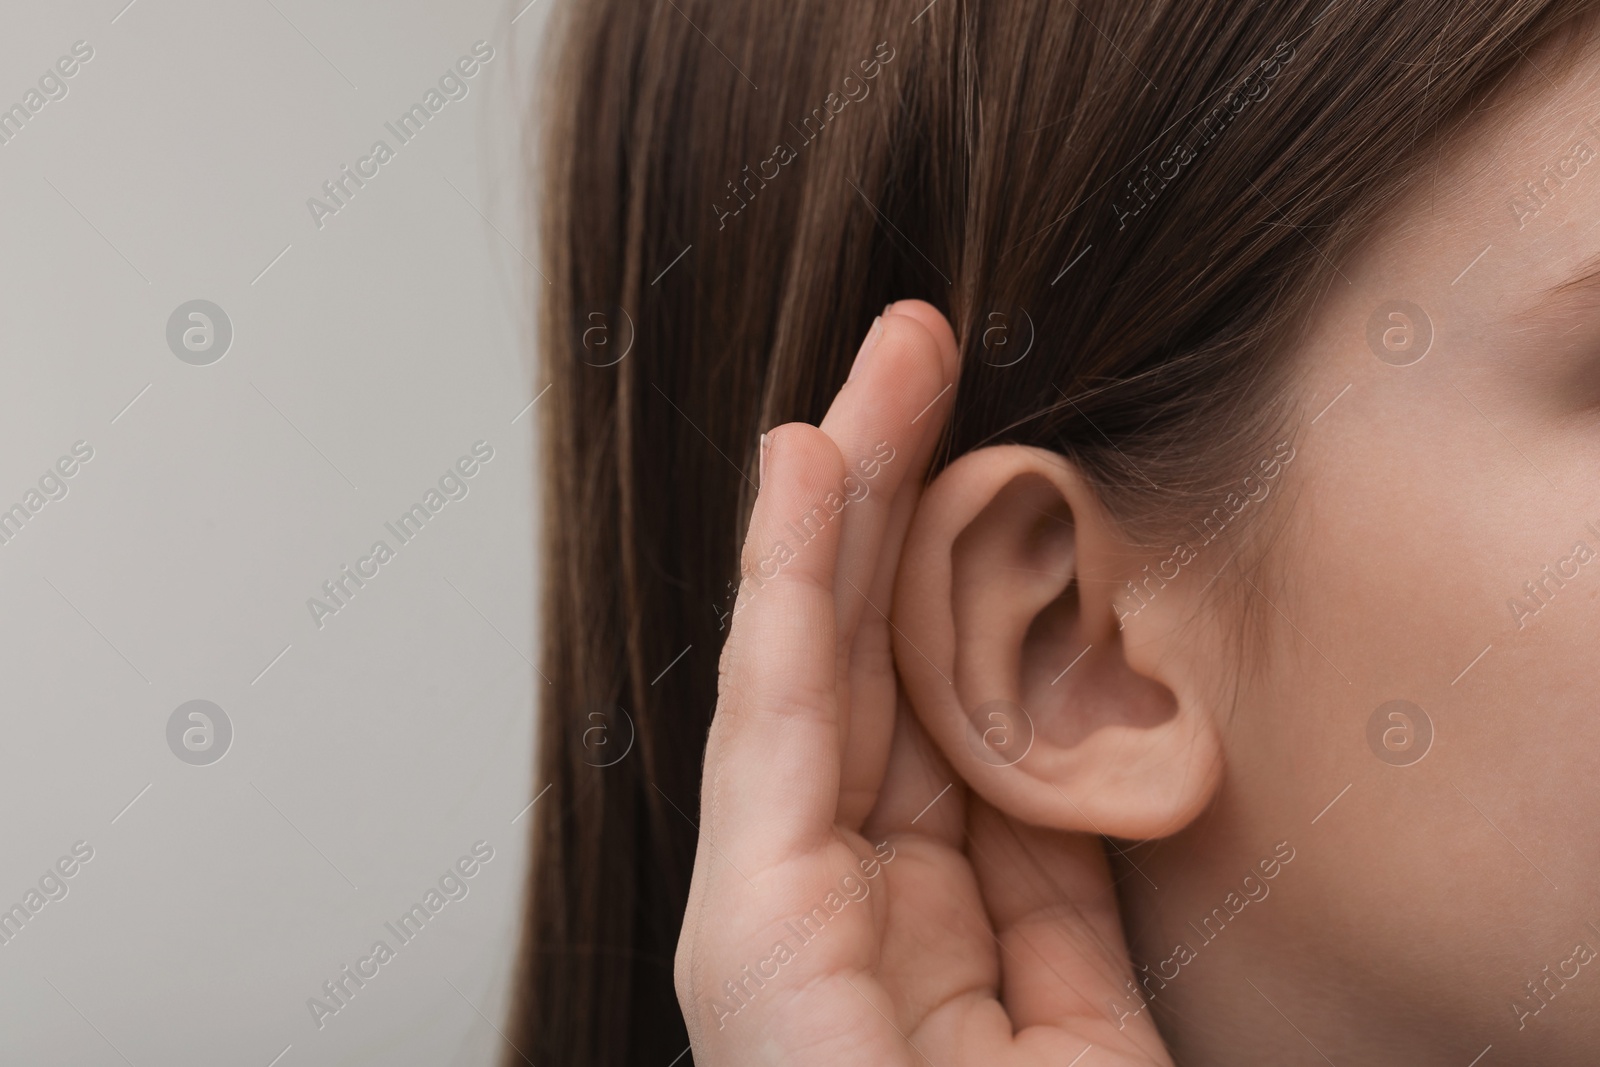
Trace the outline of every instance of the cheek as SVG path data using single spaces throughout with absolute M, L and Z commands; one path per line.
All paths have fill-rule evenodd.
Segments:
M 1375 359 L 1362 339 L 1316 354 L 1317 372 L 1306 377 L 1304 409 L 1318 421 L 1300 426 L 1295 458 L 1282 475 L 1268 507 L 1286 526 L 1267 565 L 1282 589 L 1266 626 L 1276 645 L 1289 653 L 1278 663 L 1317 713 L 1306 729 L 1319 733 L 1334 723 L 1340 731 L 1387 699 L 1402 697 L 1424 704 L 1493 701 L 1494 660 L 1514 631 L 1506 602 L 1539 567 L 1568 555 L 1584 530 L 1572 511 L 1507 435 L 1531 444 L 1550 434 L 1525 418 L 1518 432 L 1517 401 L 1498 394 L 1494 383 L 1451 362 L 1445 354 L 1463 344 L 1446 319 L 1430 324 L 1435 337 L 1428 357 L 1401 369 Z M 1343 318 L 1364 322 L 1362 298 L 1353 298 Z M 1494 650 L 1456 682 L 1477 654 L 1493 644 Z
M 1536 791 L 1563 780 L 1562 746 L 1577 745 L 1600 754 L 1600 723 L 1592 714 L 1590 674 L 1600 632 L 1600 567 L 1576 563 L 1574 545 L 1600 542 L 1600 507 L 1584 510 L 1586 494 L 1553 488 L 1586 486 L 1600 460 L 1600 433 L 1559 433 L 1537 409 L 1500 392 L 1484 374 L 1446 373 L 1442 360 L 1433 374 L 1366 385 L 1371 397 L 1346 396 L 1345 424 L 1333 424 L 1325 448 L 1308 436 L 1288 474 L 1305 486 L 1295 501 L 1294 606 L 1281 605 L 1315 650 L 1300 674 L 1329 719 L 1342 725 L 1386 700 L 1403 697 L 1421 705 L 1448 739 L 1464 773 L 1473 768 L 1503 781 L 1507 790 Z M 1353 702 L 1349 712 L 1333 711 L 1339 700 Z
M 1561 888 L 1600 878 L 1600 796 L 1590 777 L 1600 746 L 1594 667 L 1600 643 L 1600 561 L 1558 569 L 1580 539 L 1600 548 L 1600 506 L 1583 491 L 1600 465 L 1600 429 L 1560 430 L 1517 398 L 1498 394 L 1491 379 L 1439 361 L 1406 368 L 1406 376 L 1346 363 L 1318 387 L 1313 415 L 1349 381 L 1355 385 L 1326 415 L 1295 438 L 1297 453 L 1272 493 L 1272 550 L 1247 600 L 1265 646 L 1255 676 L 1245 679 L 1228 733 L 1229 788 L 1242 811 L 1259 812 L 1260 836 L 1291 836 L 1299 851 L 1258 911 L 1267 921 L 1319 925 L 1330 933 L 1313 954 L 1383 956 L 1400 982 L 1427 983 L 1427 953 L 1413 946 L 1448 943 L 1453 928 L 1486 931 L 1473 944 L 1486 960 L 1462 984 L 1461 995 L 1504 1012 L 1493 979 L 1522 969 L 1530 938 L 1555 945 L 1583 933 Z M 1520 598 L 1535 615 L 1521 627 L 1507 603 Z M 1444 872 L 1475 870 L 1466 880 Z M 1532 581 L 1543 604 L 1527 595 Z

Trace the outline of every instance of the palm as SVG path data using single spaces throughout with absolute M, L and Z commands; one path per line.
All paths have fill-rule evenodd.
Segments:
M 886 615 L 899 547 L 938 430 L 932 418 L 895 444 L 908 455 L 875 504 L 847 514 L 843 530 L 826 531 L 756 598 L 750 598 L 724 649 L 722 692 L 706 759 L 701 840 L 678 959 L 678 986 L 699 1064 L 936 1065 L 1070 1065 L 1094 1050 L 1083 1066 L 1171 1064 L 1147 1012 L 1119 1018 L 1111 1003 L 1137 1008 L 1124 984 L 1130 973 L 1107 862 L 1098 839 L 1023 826 L 971 796 L 920 729 L 897 686 Z M 751 545 L 776 515 L 802 514 L 861 448 L 855 421 L 908 424 L 925 399 L 907 383 L 923 378 L 928 397 L 953 375 L 954 340 L 931 307 L 902 304 L 903 365 L 868 367 L 835 403 L 821 429 L 785 427 L 783 462 L 764 489 L 751 524 Z M 896 383 L 897 391 L 874 387 L 878 376 Z

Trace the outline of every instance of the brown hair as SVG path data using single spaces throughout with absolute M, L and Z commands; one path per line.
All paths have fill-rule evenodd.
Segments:
M 506 1063 L 665 1067 L 687 1044 L 671 972 L 695 849 L 700 767 L 761 431 L 779 422 L 820 418 L 872 318 L 891 300 L 920 296 L 949 315 L 964 354 L 945 456 L 999 440 L 1049 447 L 1077 462 L 1128 527 L 1158 537 L 1209 504 L 1277 426 L 1294 420 L 1278 358 L 1307 307 L 1373 221 L 1414 181 L 1428 143 L 1455 127 L 1529 51 L 1588 5 L 1581 0 L 1075 0 L 785 0 L 566 0 L 554 17 L 547 93 L 535 110 L 544 273 L 541 359 L 554 385 L 539 409 L 546 464 L 542 692 L 536 788 L 551 787 L 532 811 L 533 861 Z

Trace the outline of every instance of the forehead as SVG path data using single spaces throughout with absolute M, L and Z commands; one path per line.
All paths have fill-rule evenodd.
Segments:
M 1600 259 L 1600 52 L 1587 44 L 1575 52 L 1531 55 L 1464 125 L 1429 144 L 1405 195 L 1370 230 L 1364 245 L 1343 259 L 1298 340 L 1293 365 L 1305 447 L 1300 476 L 1318 483 L 1318 499 L 1349 509 L 1377 529 L 1400 515 L 1431 537 L 1442 537 L 1434 518 L 1457 513 L 1465 529 L 1483 520 L 1469 511 L 1487 485 L 1518 487 L 1503 498 L 1525 511 L 1537 505 L 1518 495 L 1526 482 L 1548 491 L 1548 471 L 1558 461 L 1539 446 L 1570 436 L 1588 421 L 1570 418 L 1600 407 L 1600 284 L 1575 285 Z M 1370 548 L 1356 527 L 1346 532 L 1347 543 Z M 1348 566 L 1372 566 L 1359 555 Z
M 1593 397 L 1600 368 L 1588 369 L 1580 354 L 1600 351 L 1600 175 L 1600 48 L 1588 43 L 1547 48 L 1526 58 L 1462 125 L 1429 143 L 1422 159 L 1404 163 L 1413 170 L 1407 192 L 1370 227 L 1364 243 L 1344 258 L 1314 310 L 1296 361 L 1305 391 L 1314 394 L 1370 379 L 1388 397 L 1397 381 L 1368 334 L 1391 325 L 1379 312 L 1397 307 L 1431 337 L 1430 355 L 1404 373 L 1404 380 L 1448 393 L 1452 385 L 1493 373 L 1493 388 L 1554 408 L 1574 401 L 1580 381 Z
M 1530 57 L 1463 127 L 1432 148 L 1407 196 L 1377 229 L 1366 251 L 1353 265 L 1366 282 L 1387 289 L 1408 288 L 1434 296 L 1434 304 L 1449 318 L 1486 328 L 1498 321 L 1517 329 L 1531 324 L 1524 319 L 1570 308 L 1575 299 L 1600 296 L 1600 288 L 1573 285 L 1600 267 L 1600 51 L 1587 45 L 1575 55 L 1543 54 Z

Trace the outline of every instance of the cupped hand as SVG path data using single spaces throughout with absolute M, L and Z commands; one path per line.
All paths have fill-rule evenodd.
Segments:
M 820 427 L 787 423 L 767 435 L 759 490 L 742 558 L 742 582 L 720 667 L 719 699 L 706 750 L 697 855 L 674 972 L 697 1067 L 931 1065 L 935 1067 L 1099 1067 L 1172 1064 L 1149 1015 L 1135 995 L 1108 864 L 1100 839 L 1023 825 L 971 795 L 921 729 L 896 680 L 889 608 L 903 541 L 954 393 L 957 345 L 946 320 L 928 304 L 902 300 L 880 317 Z

